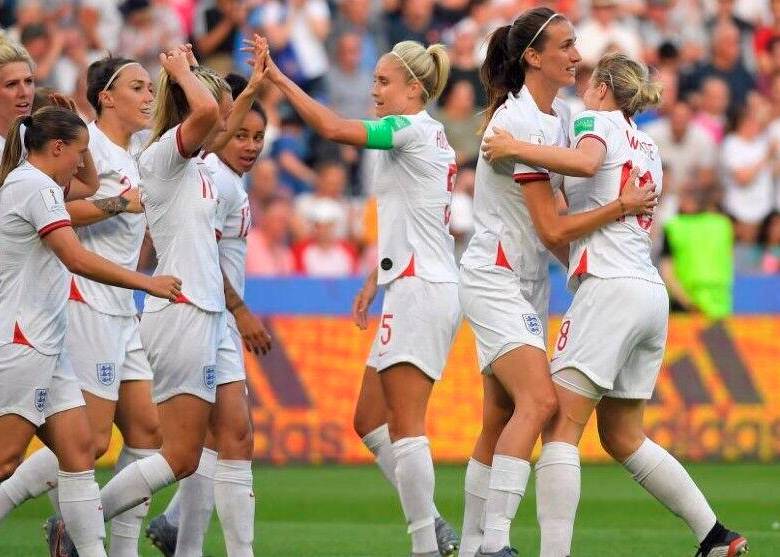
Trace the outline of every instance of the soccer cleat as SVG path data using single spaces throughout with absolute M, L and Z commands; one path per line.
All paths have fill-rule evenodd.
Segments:
M 440 553 L 437 551 L 433 551 L 435 552 L 415 553 L 411 553 L 411 557 L 440 557 Z
M 519 554 L 517 550 L 508 546 L 506 546 L 500 550 L 496 552 L 483 552 L 481 547 L 476 551 L 475 557 L 518 557 Z
M 454 557 L 459 547 L 460 542 L 458 533 L 454 529 L 447 521 L 440 517 L 435 518 L 435 530 L 440 557 Z
M 163 513 L 150 521 L 146 529 L 146 535 L 152 542 L 155 547 L 160 550 L 165 557 L 174 557 L 178 532 L 178 528 L 169 522 Z
M 49 553 L 50 557 L 78 557 L 78 553 L 69 536 L 66 531 L 64 522 L 61 517 L 56 515 L 51 517 L 44 523 L 43 527 L 49 547 Z
M 747 539 L 736 532 L 727 530 L 723 537 L 719 541 L 705 545 L 704 541 L 694 557 L 737 557 L 746 554 L 749 549 Z

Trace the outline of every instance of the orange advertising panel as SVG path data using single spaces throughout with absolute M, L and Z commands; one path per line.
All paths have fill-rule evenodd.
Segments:
M 702 319 L 681 316 L 672 318 L 665 362 L 654 398 L 648 408 L 646 421 L 650 435 L 685 459 L 780 460 L 780 316 L 737 317 L 715 325 Z M 352 429 L 352 415 L 373 333 L 360 331 L 346 317 L 275 317 L 268 320 L 277 345 L 269 356 L 260 359 L 246 358 L 253 409 L 256 459 L 282 464 L 288 462 L 368 462 L 370 455 Z M 477 367 L 473 336 L 469 327 L 464 325 L 457 336 L 442 381 L 436 385 L 429 411 L 429 433 L 435 458 L 440 461 L 461 462 L 467 459 L 480 429 L 481 403 L 481 382 Z M 608 459 L 600 447 L 594 419 L 589 425 L 581 446 L 583 460 L 596 461 Z M 557 331 L 559 319 L 550 322 L 551 331 Z

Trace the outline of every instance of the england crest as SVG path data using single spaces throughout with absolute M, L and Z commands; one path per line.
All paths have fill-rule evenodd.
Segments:
M 215 389 L 216 385 L 217 374 L 215 365 L 211 365 L 203 367 L 203 377 L 204 385 L 209 389 Z
M 537 336 L 541 336 L 543 332 L 543 328 L 539 316 L 535 314 L 523 314 L 524 323 L 526 327 L 530 333 Z
M 98 363 L 96 366 L 96 373 L 98 381 L 105 386 L 109 386 L 113 384 L 115 380 L 115 366 L 113 362 L 105 362 L 103 363 Z
M 34 390 L 34 403 L 35 407 L 38 412 L 43 412 L 46 404 L 48 391 L 46 388 L 39 388 Z

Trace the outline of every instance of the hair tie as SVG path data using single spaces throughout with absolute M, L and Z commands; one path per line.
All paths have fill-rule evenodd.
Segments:
M 116 69 L 109 79 L 104 87 L 101 91 L 107 91 L 123 70 L 128 67 L 134 65 L 140 65 L 140 63 L 133 61 L 134 62 L 129 62 L 122 65 Z
M 555 18 L 560 16 L 563 17 L 562 14 L 556 12 L 548 18 L 545 22 L 534 35 L 520 55 L 521 63 L 524 55 L 534 42 L 544 30 L 549 23 Z

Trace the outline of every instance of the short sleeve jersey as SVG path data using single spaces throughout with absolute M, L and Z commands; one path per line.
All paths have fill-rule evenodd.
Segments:
M 379 150 L 376 157 L 373 178 L 378 205 L 378 284 L 387 284 L 401 276 L 417 276 L 430 282 L 457 282 L 457 270 L 454 257 L 454 240 L 449 231 L 450 204 L 457 170 L 454 151 L 449 145 L 442 124 L 435 120 L 424 110 L 414 115 L 389 116 L 377 121 L 365 121 L 369 139 L 367 147 Z
M 478 160 L 475 180 L 474 209 L 475 232 L 461 260 L 461 264 L 469 269 L 495 265 L 510 269 L 519 277 L 526 280 L 542 280 L 548 276 L 549 254 L 537 234 L 524 200 L 523 185 L 531 182 L 549 180 L 553 189 L 559 187 L 561 178 L 543 168 L 506 160 L 490 163 L 482 157 Z M 487 128 L 488 135 L 494 127 L 504 129 L 517 139 L 541 145 L 568 146 L 569 108 L 557 97 L 552 104 L 552 115 L 540 110 L 525 85 L 517 94 L 510 93 L 504 103 L 495 112 Z
M 159 259 L 154 275 L 173 275 L 182 279 L 182 295 L 178 301 L 192 304 L 205 311 L 218 312 L 225 310 L 224 292 L 215 232 L 218 199 L 217 190 L 205 161 L 199 156 L 187 157 L 184 153 L 180 136 L 181 126 L 176 126 L 165 133 L 140 154 L 139 169 L 143 190 L 142 194 L 148 226 Z M 147 297 L 143 312 L 159 311 L 172 302 L 164 299 Z
M 209 154 L 205 160 L 211 172 L 218 194 L 219 201 L 217 214 L 216 229 L 220 265 L 222 270 L 237 294 L 243 298 L 245 290 L 245 274 L 247 247 L 247 237 L 251 224 L 251 217 L 249 201 L 242 178 L 227 165 L 215 154 Z M 233 314 L 228 314 L 228 321 L 234 324 Z
M 137 266 L 146 226 L 144 214 L 123 213 L 88 226 L 78 227 L 76 231 L 84 247 L 128 269 L 135 271 Z M 99 180 L 99 189 L 89 200 L 98 200 L 118 196 L 141 185 L 137 161 L 130 152 L 111 141 L 94 122 L 89 125 L 90 141 L 89 148 L 97 169 Z M 102 284 L 77 276 L 73 276 L 78 297 L 99 312 L 111 315 L 135 316 L 136 308 L 132 290 Z
M 70 217 L 66 210 L 62 188 L 49 177 L 28 162 L 24 162 L 9 174 L 4 184 L 0 188 L 0 286 L 0 345 L 14 343 L 28 345 L 44 355 L 55 355 L 61 353 L 67 322 L 66 306 L 68 295 L 69 273 L 54 253 L 41 239 L 58 228 L 71 226 Z
M 653 183 L 658 192 L 662 186 L 662 165 L 658 148 L 649 135 L 637 129 L 635 124 L 626 119 L 621 111 L 583 111 L 573 122 L 570 130 L 571 144 L 574 148 L 584 139 L 590 137 L 603 143 L 607 151 L 601 168 L 591 177 L 565 177 L 564 190 L 571 213 L 579 213 L 606 205 L 619 197 L 621 185 L 633 167 L 638 165 L 640 185 L 644 186 Z M 569 287 L 574 291 L 578 286 L 579 278 L 587 274 L 603 278 L 633 277 L 664 284 L 651 260 L 651 244 L 650 231 L 652 216 L 626 216 L 590 234 L 572 242 L 570 246 L 569 277 Z

